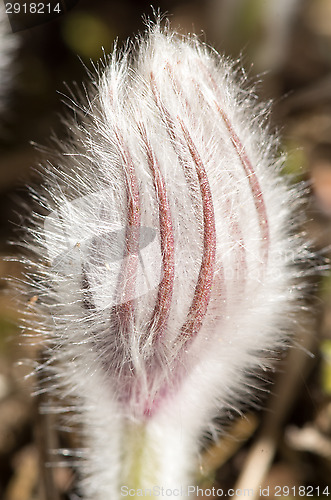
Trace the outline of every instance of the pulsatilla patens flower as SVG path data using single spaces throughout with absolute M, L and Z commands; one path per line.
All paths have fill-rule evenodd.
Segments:
M 37 197 L 45 215 L 36 215 L 28 246 L 34 251 L 29 278 L 41 317 L 38 329 L 44 331 L 50 360 L 47 375 L 54 375 L 51 390 L 73 400 L 83 429 L 84 447 L 81 451 L 81 487 L 85 498 L 99 500 L 119 498 L 121 485 L 146 488 L 158 485 L 177 487 L 192 481 L 200 439 L 220 410 L 238 405 L 250 392 L 253 372 L 270 364 L 271 353 L 283 344 L 296 293 L 293 283 L 295 272 L 290 260 L 300 252 L 298 240 L 287 234 L 293 223 L 291 215 L 298 196 L 279 175 L 280 166 L 274 155 L 275 140 L 262 130 L 264 110 L 255 104 L 254 93 L 240 87 L 230 63 L 192 38 L 182 38 L 155 25 L 130 51 L 111 55 L 86 94 L 85 103 L 74 104 L 75 118 L 67 122 L 70 138 L 66 144 L 59 143 L 60 154 L 47 165 L 45 191 Z

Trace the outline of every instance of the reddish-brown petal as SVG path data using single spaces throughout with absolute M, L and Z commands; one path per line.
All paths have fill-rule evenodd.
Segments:
M 253 199 L 256 210 L 258 216 L 260 229 L 262 238 L 262 260 L 265 265 L 268 260 L 270 238 L 269 225 L 265 203 L 261 187 L 255 170 L 249 158 L 245 148 L 224 110 L 215 98 L 214 104 L 218 113 L 221 117 L 230 135 L 231 141 L 237 153 L 246 175 L 253 195 Z M 204 64 L 200 61 L 198 61 L 199 66 L 209 80 L 213 90 L 219 101 L 221 100 L 220 91 L 218 86 L 214 79 Z
M 187 319 L 181 329 L 181 334 L 189 339 L 194 338 L 197 334 L 202 326 L 203 320 L 206 315 L 211 293 L 215 268 L 216 246 L 216 233 L 214 211 L 211 190 L 205 168 L 197 149 L 184 123 L 178 118 L 186 143 L 193 161 L 195 165 L 200 187 L 202 202 L 204 226 L 202 263 L 200 269 L 197 284 L 195 288 L 193 300 L 189 311 Z
M 161 248 L 163 272 L 163 276 L 158 291 L 157 302 L 153 314 L 151 324 L 155 330 L 156 334 L 153 341 L 160 340 L 163 335 L 167 322 L 170 310 L 174 283 L 175 265 L 174 242 L 174 237 L 172 225 L 171 213 L 164 179 L 161 173 L 159 165 L 148 140 L 145 129 L 141 126 L 140 129 L 146 151 L 149 166 L 152 173 L 155 188 L 158 198 L 159 220 L 160 228 Z

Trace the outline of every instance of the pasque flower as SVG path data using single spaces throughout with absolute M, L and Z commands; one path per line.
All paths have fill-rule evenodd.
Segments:
M 78 104 L 73 103 L 74 117 L 66 122 L 70 137 L 67 143 L 57 142 L 58 152 L 45 168 L 45 190 L 36 196 L 42 209 L 36 214 L 27 246 L 35 253 L 29 264 L 29 291 L 39 299 L 30 306 L 39 308 L 38 330 L 43 332 L 49 356 L 46 373 L 52 376 L 51 388 L 64 403 L 63 412 L 68 412 L 70 397 L 82 427 L 81 491 L 86 500 L 113 500 L 121 497 L 121 487 L 150 488 L 156 485 L 174 489 L 193 483 L 201 437 L 214 429 L 213 418 L 228 408 L 239 408 L 240 402 L 249 398 L 255 384 L 254 373 L 269 366 L 275 350 L 283 346 L 290 317 L 298 294 L 294 282 L 296 275 L 292 260 L 301 252 L 299 239 L 290 235 L 294 221 L 292 213 L 299 194 L 279 174 L 281 162 L 275 159 L 275 139 L 265 132 L 265 110 L 257 104 L 254 95 L 232 67 L 231 63 L 206 47 L 195 38 L 183 38 L 156 24 L 129 50 L 111 55 Z

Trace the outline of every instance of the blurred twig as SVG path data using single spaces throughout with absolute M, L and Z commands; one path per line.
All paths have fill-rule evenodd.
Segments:
M 327 76 L 300 90 L 283 100 L 283 102 L 278 105 L 276 111 L 278 120 L 296 111 L 300 110 L 300 111 L 327 104 L 328 103 L 331 107 L 331 74 L 328 74 Z
M 208 477 L 217 469 L 226 463 L 242 446 L 246 440 L 250 438 L 255 431 L 258 425 L 258 417 L 254 414 L 249 414 L 242 418 L 237 419 L 229 430 L 227 434 L 223 437 L 213 446 L 208 449 L 201 458 L 200 467 L 200 472 L 203 477 Z
M 273 461 L 278 445 L 284 421 L 291 410 L 295 402 L 295 397 L 311 369 L 312 365 L 312 359 L 306 352 L 315 351 L 316 343 L 316 339 L 311 332 L 301 332 L 301 349 L 295 348 L 291 349 L 287 357 L 286 368 L 280 377 L 275 388 L 275 394 L 270 402 L 269 410 L 265 415 L 265 419 L 259 434 L 254 442 L 248 455 L 242 472 L 235 486 L 235 490 L 242 491 L 248 488 L 253 490 L 254 495 L 250 500 L 255 500 L 259 494 L 259 489 Z

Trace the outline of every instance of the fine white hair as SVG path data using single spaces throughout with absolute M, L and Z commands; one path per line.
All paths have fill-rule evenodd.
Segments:
M 26 247 L 34 256 L 26 261 L 30 300 L 26 327 L 40 332 L 48 355 L 44 374 L 64 413 L 71 414 L 72 404 L 83 433 L 81 487 L 85 500 L 119 499 L 122 484 L 140 488 L 185 486 L 193 481 L 201 436 L 213 427 L 213 418 L 229 407 L 238 409 L 242 401 L 251 398 L 255 372 L 269 368 L 276 351 L 285 345 L 297 301 L 302 292 L 297 261 L 304 257 L 303 245 L 296 233 L 295 211 L 301 197 L 298 187 L 291 187 L 280 173 L 283 161 L 277 154 L 277 141 L 267 130 L 266 110 L 257 102 L 244 77 L 240 79 L 232 63 L 192 37 L 181 37 L 156 23 L 136 43 L 122 52 L 115 50 L 93 79 L 79 103 L 73 102 L 74 116 L 66 121 L 69 140 L 55 144 L 58 150 L 44 167 L 44 189 L 33 194 L 40 208 L 35 211 Z

